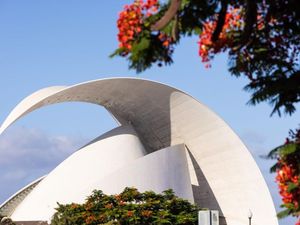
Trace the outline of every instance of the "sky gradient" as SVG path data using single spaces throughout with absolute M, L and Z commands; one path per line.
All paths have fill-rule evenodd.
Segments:
M 122 10 L 123 5 L 131 1 L 101 1 L 91 0 L 87 1 L 73 0 L 58 1 L 18 0 L 0 0 L 0 27 L 1 31 L 0 40 L 0 122 L 2 123 L 13 107 L 29 94 L 42 88 L 55 85 L 70 85 L 85 81 L 109 77 L 137 77 L 149 79 L 165 83 L 187 92 L 209 107 L 225 120 L 247 145 L 258 164 L 268 184 L 278 210 L 280 200 L 274 180 L 274 176 L 269 174 L 269 168 L 273 163 L 259 157 L 283 142 L 290 129 L 298 126 L 300 115 L 297 111 L 292 117 L 286 116 L 280 118 L 276 115 L 269 117 L 272 109 L 266 102 L 254 107 L 246 104 L 251 94 L 242 90 L 247 83 L 247 79 L 231 77 L 227 70 L 227 59 L 226 54 L 220 55 L 213 61 L 211 69 L 205 69 L 198 55 L 197 37 L 183 39 L 175 51 L 173 66 L 159 68 L 155 66 L 144 73 L 138 74 L 128 69 L 128 63 L 124 58 L 108 58 L 118 45 L 116 37 L 117 32 L 116 23 L 118 12 Z M 104 109 L 94 105 L 79 103 L 67 103 L 47 107 L 34 112 L 18 121 L 0 137 L 0 203 L 24 185 L 50 171 L 60 162 L 86 142 L 112 128 L 116 125 Z M 292 219 L 280 220 L 280 225 L 292 225 Z

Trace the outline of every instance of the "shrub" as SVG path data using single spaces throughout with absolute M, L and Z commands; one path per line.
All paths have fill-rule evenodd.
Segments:
M 59 203 L 50 225 L 66 225 L 83 224 L 92 225 L 107 224 L 105 225 L 120 224 L 124 225 L 131 224 L 140 224 L 138 225 L 155 224 L 192 225 L 197 224 L 197 213 L 199 208 L 186 200 L 177 197 L 172 190 L 166 190 L 161 194 L 157 194 L 152 191 L 148 191 L 143 193 L 134 188 L 125 188 L 122 193 L 115 195 L 106 195 L 101 191 L 94 191 L 83 204 L 78 204 L 74 203 L 65 205 L 60 204 Z

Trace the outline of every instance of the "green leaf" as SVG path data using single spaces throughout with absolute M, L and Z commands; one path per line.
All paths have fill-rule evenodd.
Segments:
M 120 48 L 116 49 L 111 55 L 108 56 L 111 58 L 116 57 L 114 56 L 120 55 L 123 51 L 124 53 L 124 48 Z
M 143 37 L 145 38 L 142 38 L 140 42 L 138 42 L 140 43 L 136 45 L 136 49 L 140 50 L 140 51 L 145 49 L 149 47 L 150 45 L 150 41 L 148 37 Z
M 289 182 L 287 191 L 290 192 L 291 192 L 299 187 L 298 186 L 298 185 L 294 183 L 290 182 Z
M 191 0 L 182 0 L 181 5 L 181 9 L 182 9 L 191 2 L 189 1 Z
M 295 143 L 289 143 L 291 144 L 284 145 L 280 150 L 280 155 L 282 156 L 286 156 L 291 154 L 295 152 L 296 152 L 297 148 L 297 144 Z
M 277 163 L 273 165 L 270 169 L 270 173 L 275 173 L 278 167 Z
M 149 48 L 150 44 L 150 40 L 146 37 L 144 37 L 140 40 L 141 41 L 137 43 L 132 46 L 132 57 L 134 61 L 135 59 L 140 57 L 139 53 L 148 48 Z
M 199 27 L 195 27 L 193 31 L 195 35 L 200 35 L 202 31 L 203 30 Z
M 267 156 L 265 156 L 265 158 L 272 159 L 276 159 L 278 156 L 279 155 L 283 157 L 287 156 L 288 155 L 292 154 L 297 151 L 297 144 L 295 143 L 289 143 L 291 144 L 287 144 L 279 146 L 271 150 Z
M 281 145 L 277 147 L 273 149 L 272 149 L 266 157 L 267 158 L 272 159 L 276 159 L 278 156 L 278 154 L 280 150 L 284 145 Z
M 172 32 L 174 28 L 172 27 L 176 26 L 176 24 L 175 20 L 171 20 L 166 26 L 161 29 L 163 32 L 169 36 L 172 36 Z
M 290 209 L 286 209 L 282 211 L 277 214 L 277 216 L 280 220 L 281 219 L 290 215 L 291 211 Z
M 267 52 L 269 50 L 265 48 L 258 48 L 260 49 L 255 49 L 254 52 L 257 53 Z

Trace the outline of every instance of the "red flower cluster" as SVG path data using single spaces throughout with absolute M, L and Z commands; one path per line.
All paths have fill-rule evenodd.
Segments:
M 132 217 L 134 214 L 134 212 L 132 211 L 127 211 L 127 215 L 128 217 Z
M 133 4 L 125 5 L 124 9 L 119 15 L 119 19 L 117 20 L 117 24 L 119 31 L 118 35 L 119 47 L 124 49 L 124 54 L 127 55 L 131 51 L 132 45 L 134 41 L 138 36 L 141 32 L 143 27 L 143 22 L 145 18 L 149 17 L 154 14 L 157 10 L 159 6 L 158 0 L 146 0 L 144 3 L 144 0 L 135 0 Z
M 94 215 L 90 215 L 85 219 L 85 223 L 87 224 L 91 224 L 96 222 L 96 217 Z
M 152 215 L 152 211 L 150 210 L 143 210 L 141 214 L 142 216 L 146 217 L 150 217 Z
M 231 46 L 234 37 L 229 32 L 241 30 L 245 26 L 241 16 L 242 12 L 241 8 L 234 8 L 230 7 L 225 17 L 225 22 L 221 32 L 217 41 L 213 43 L 211 39 L 217 24 L 216 17 L 213 19 L 206 22 L 203 26 L 203 30 L 200 35 L 198 45 L 199 43 L 199 55 L 204 63 L 206 63 L 206 67 L 210 67 L 209 61 L 212 59 L 213 55 L 220 52 L 225 50 L 226 48 Z
M 282 197 L 282 201 L 286 204 L 291 204 L 295 207 L 293 208 L 297 208 L 299 207 L 300 195 L 300 187 L 293 190 L 294 191 L 289 191 L 288 189 L 288 185 L 290 184 L 294 184 L 298 186 L 299 186 L 299 175 L 297 172 L 297 170 L 293 164 L 288 164 L 284 162 L 278 162 L 280 163 L 280 167 L 277 171 L 276 181 L 277 181 L 280 192 L 280 194 Z
M 160 41 L 161 41 L 163 46 L 167 48 L 171 47 L 170 46 L 173 42 L 173 40 L 171 36 L 170 38 L 167 34 L 160 32 L 158 37 Z
M 300 128 L 294 132 L 291 133 L 291 139 L 287 138 L 282 148 L 292 147 L 296 147 L 295 151 L 291 153 L 283 154 L 279 155 L 279 158 L 277 163 L 278 167 L 277 171 L 276 181 L 278 185 L 280 194 L 285 208 L 289 209 L 292 215 L 297 216 L 299 220 L 295 225 L 300 225 L 300 154 L 299 150 L 300 138 Z

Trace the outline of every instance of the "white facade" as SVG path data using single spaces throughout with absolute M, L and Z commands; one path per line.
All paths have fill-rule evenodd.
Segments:
M 15 205 L 15 209 L 10 216 L 16 220 L 49 220 L 53 212 L 54 203 L 82 202 L 92 189 L 100 189 L 107 193 L 118 193 L 126 186 L 134 186 L 142 190 L 150 190 L 161 191 L 168 188 L 174 189 L 177 195 L 195 202 L 202 207 L 219 210 L 222 224 L 235 225 L 242 225 L 248 222 L 247 213 L 250 208 L 253 213 L 253 224 L 259 224 L 278 225 L 276 214 L 271 197 L 265 182 L 252 156 L 237 136 L 223 120 L 205 106 L 188 95 L 174 88 L 158 83 L 146 80 L 126 78 L 117 78 L 92 81 L 69 87 L 50 87 L 37 92 L 23 100 L 11 113 L 0 128 L 0 134 L 17 119 L 34 110 L 44 106 L 60 102 L 73 101 L 89 102 L 104 106 L 119 122 L 121 126 L 104 135 L 76 152 L 62 163 L 47 176 L 25 197 L 23 201 Z M 0 206 L 0 212 L 5 205 Z

